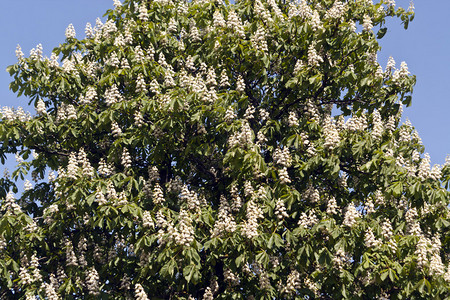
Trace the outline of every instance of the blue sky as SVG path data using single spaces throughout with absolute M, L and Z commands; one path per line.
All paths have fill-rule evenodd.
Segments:
M 405 31 L 398 21 L 390 22 L 387 35 L 381 41 L 382 50 L 378 57 L 380 64 L 385 67 L 389 56 L 393 56 L 398 67 L 402 61 L 407 62 L 410 71 L 417 76 L 417 83 L 413 96 L 412 107 L 405 109 L 404 116 L 409 118 L 418 131 L 426 148 L 426 152 L 429 152 L 433 163 L 443 164 L 446 156 L 450 153 L 450 97 L 448 92 L 450 85 L 450 30 L 447 19 L 450 14 L 450 0 L 435 0 L 433 1 L 416 1 L 415 6 L 416 18 L 410 25 L 409 29 Z M 79 37 L 84 37 L 84 29 L 87 22 L 95 23 L 95 19 L 102 16 L 106 10 L 113 7 L 113 0 L 22 0 L 18 1 L 0 1 L 0 11 L 4 11 L 0 21 L 0 31 L 2 38 L 0 45 L 0 106 L 26 106 L 27 100 L 23 98 L 17 98 L 8 88 L 11 79 L 5 70 L 7 66 L 16 63 L 15 51 L 16 45 L 20 44 L 24 53 L 28 56 L 30 50 L 40 43 L 44 46 L 44 55 L 50 56 L 51 50 L 65 40 L 64 32 L 67 26 L 72 22 Z M 409 6 L 409 0 L 396 0 L 397 4 L 406 8 Z

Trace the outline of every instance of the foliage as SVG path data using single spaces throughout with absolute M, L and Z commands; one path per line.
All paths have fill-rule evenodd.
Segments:
M 375 59 L 388 17 L 400 17 L 406 29 L 414 16 L 413 11 L 395 7 L 392 0 L 373 4 L 371 0 L 344 1 L 317 0 L 290 2 L 271 0 L 243 0 L 233 4 L 210 1 L 156 0 L 125 0 L 123 4 L 116 0 L 115 7 L 106 13 L 107 22 L 87 26 L 85 39 L 77 39 L 73 25 L 66 30 L 66 42 L 53 50 L 52 57 L 44 59 L 40 45 L 26 58 L 18 48 L 18 63 L 7 68 L 14 80 L 9 87 L 19 95 L 26 95 L 37 110 L 33 116 L 20 109 L 3 108 L 0 124 L 0 155 L 4 164 L 8 153 L 16 154 L 19 162 L 11 177 L 0 179 L 0 291 L 2 299 L 101 299 L 292 299 L 319 298 L 442 299 L 449 296 L 449 195 L 450 165 L 430 167 L 430 161 L 412 124 L 399 124 L 403 105 L 410 105 L 415 77 L 410 75 L 404 62 L 398 70 L 392 58 L 384 72 Z M 17 181 L 30 173 L 34 179 L 16 201 Z

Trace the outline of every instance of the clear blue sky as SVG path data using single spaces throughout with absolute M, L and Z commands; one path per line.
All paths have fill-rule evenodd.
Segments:
M 381 40 L 382 50 L 378 57 L 380 64 L 385 68 L 388 56 L 393 56 L 399 67 L 401 61 L 406 61 L 411 72 L 417 76 L 417 83 L 413 96 L 412 107 L 405 109 L 404 116 L 409 118 L 418 131 L 426 148 L 426 152 L 430 153 L 433 163 L 444 164 L 446 154 L 450 154 L 450 28 L 447 20 L 450 13 L 450 1 L 446 0 L 423 1 L 419 0 L 415 4 L 416 18 L 410 25 L 409 29 L 405 31 L 399 22 L 391 22 L 387 35 Z M 95 23 L 95 19 L 102 16 L 106 10 L 113 7 L 113 0 L 20 0 L 15 1 L 0 1 L 0 11 L 4 12 L 0 20 L 0 30 L 2 38 L 0 45 L 0 92 L 1 96 L 0 106 L 26 106 L 27 99 L 18 99 L 8 88 L 10 77 L 5 70 L 7 66 L 16 63 L 16 57 L 14 52 L 17 44 L 21 45 L 24 53 L 28 56 L 30 50 L 35 47 L 38 43 L 42 43 L 45 55 L 50 56 L 51 50 L 66 39 L 64 33 L 68 24 L 73 23 L 78 37 L 84 37 L 84 29 L 87 22 Z M 396 0 L 397 4 L 406 8 L 409 6 L 409 0 Z

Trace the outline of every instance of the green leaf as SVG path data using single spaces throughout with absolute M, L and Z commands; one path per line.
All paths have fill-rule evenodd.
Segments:
M 160 270 L 160 274 L 164 277 L 168 278 L 172 278 L 173 277 L 175 273 L 176 263 L 174 259 L 170 259 Z
M 378 31 L 377 36 L 378 40 L 379 39 L 383 38 L 387 31 L 387 28 L 385 27 L 383 28 L 382 28 Z

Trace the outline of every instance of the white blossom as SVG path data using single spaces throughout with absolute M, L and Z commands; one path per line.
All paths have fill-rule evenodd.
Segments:
M 338 206 L 335 198 L 334 197 L 330 197 L 327 203 L 327 211 L 326 209 L 327 214 L 337 214 Z
M 135 299 L 138 300 L 149 300 L 146 293 L 145 293 L 144 289 L 141 284 L 137 283 L 135 286 Z
M 161 204 L 165 201 L 163 192 L 160 185 L 157 183 L 156 182 L 153 192 L 153 202 L 156 204 Z
M 124 148 L 122 154 L 122 160 L 121 162 L 125 169 L 127 169 L 131 168 L 131 164 L 132 162 L 131 157 L 129 153 L 127 148 Z
M 252 200 L 250 200 L 247 204 L 247 209 L 246 213 L 247 219 L 242 226 L 242 234 L 246 237 L 250 239 L 255 238 L 258 234 L 258 219 L 263 218 L 263 214 L 261 208 Z
M 43 100 L 41 99 L 39 99 L 36 106 L 36 113 L 39 115 L 46 115 L 47 113 L 45 104 Z
M 277 164 L 282 165 L 280 166 L 290 167 L 292 163 L 292 160 L 290 152 L 288 147 L 283 147 L 282 149 L 279 147 L 275 149 L 273 156 L 274 163 Z
M 112 132 L 113 136 L 117 138 L 118 137 L 122 134 L 122 131 L 117 123 L 118 122 L 113 121 L 111 125 L 112 129 Z
M 280 181 L 280 183 L 284 184 L 288 184 L 291 183 L 291 178 L 290 180 L 289 175 L 287 171 L 287 167 L 284 167 L 280 169 L 279 168 L 278 173 Z
M 381 243 L 382 242 L 378 239 L 376 239 L 374 234 L 371 228 L 369 227 L 366 232 L 365 234 L 365 238 L 364 239 L 366 247 L 371 248 L 373 248 L 379 246 Z
M 87 271 L 86 278 L 86 285 L 90 295 L 98 296 L 100 293 L 99 281 L 99 277 L 98 273 L 95 268 L 91 268 Z
M 76 36 L 76 34 L 73 24 L 69 24 L 67 28 L 66 27 L 65 35 L 67 39 L 74 39 Z
M 224 18 L 223 17 L 222 13 L 218 10 L 216 10 L 213 15 L 213 24 L 215 28 L 219 28 L 222 27 L 222 28 L 226 27 L 226 23 Z
M 236 90 L 239 92 L 244 92 L 245 90 L 245 83 L 243 78 L 239 73 L 236 83 Z
M 366 31 L 371 31 L 373 27 L 373 25 L 371 17 L 368 15 L 364 15 L 363 20 L 363 30 Z
M 339 131 L 338 133 L 334 120 L 330 117 L 326 117 L 324 121 L 323 132 L 324 130 L 325 140 L 323 146 L 331 150 L 337 147 L 340 141 Z
M 311 43 L 308 49 L 308 64 L 312 67 L 317 67 L 322 63 L 324 62 L 323 58 L 318 54 L 315 48 L 315 43 Z
M 278 199 L 276 203 L 275 210 L 275 214 L 277 217 L 277 218 L 281 220 L 281 219 L 289 217 L 289 215 L 286 211 L 286 208 L 283 200 L 282 199 Z
M 146 2 L 145 2 L 140 5 L 139 4 L 138 11 L 139 13 L 138 18 L 143 22 L 149 21 L 148 20 L 148 11 L 146 7 Z
M 235 11 L 231 10 L 228 15 L 227 26 L 228 27 L 234 30 L 237 36 L 243 38 L 245 37 L 244 26 L 243 28 L 242 22 L 238 15 L 237 15 Z
M 353 227 L 356 223 L 357 222 L 356 219 L 361 216 L 360 215 L 355 206 L 353 203 L 350 203 L 347 207 L 346 212 L 344 218 L 343 224 L 344 226 Z

